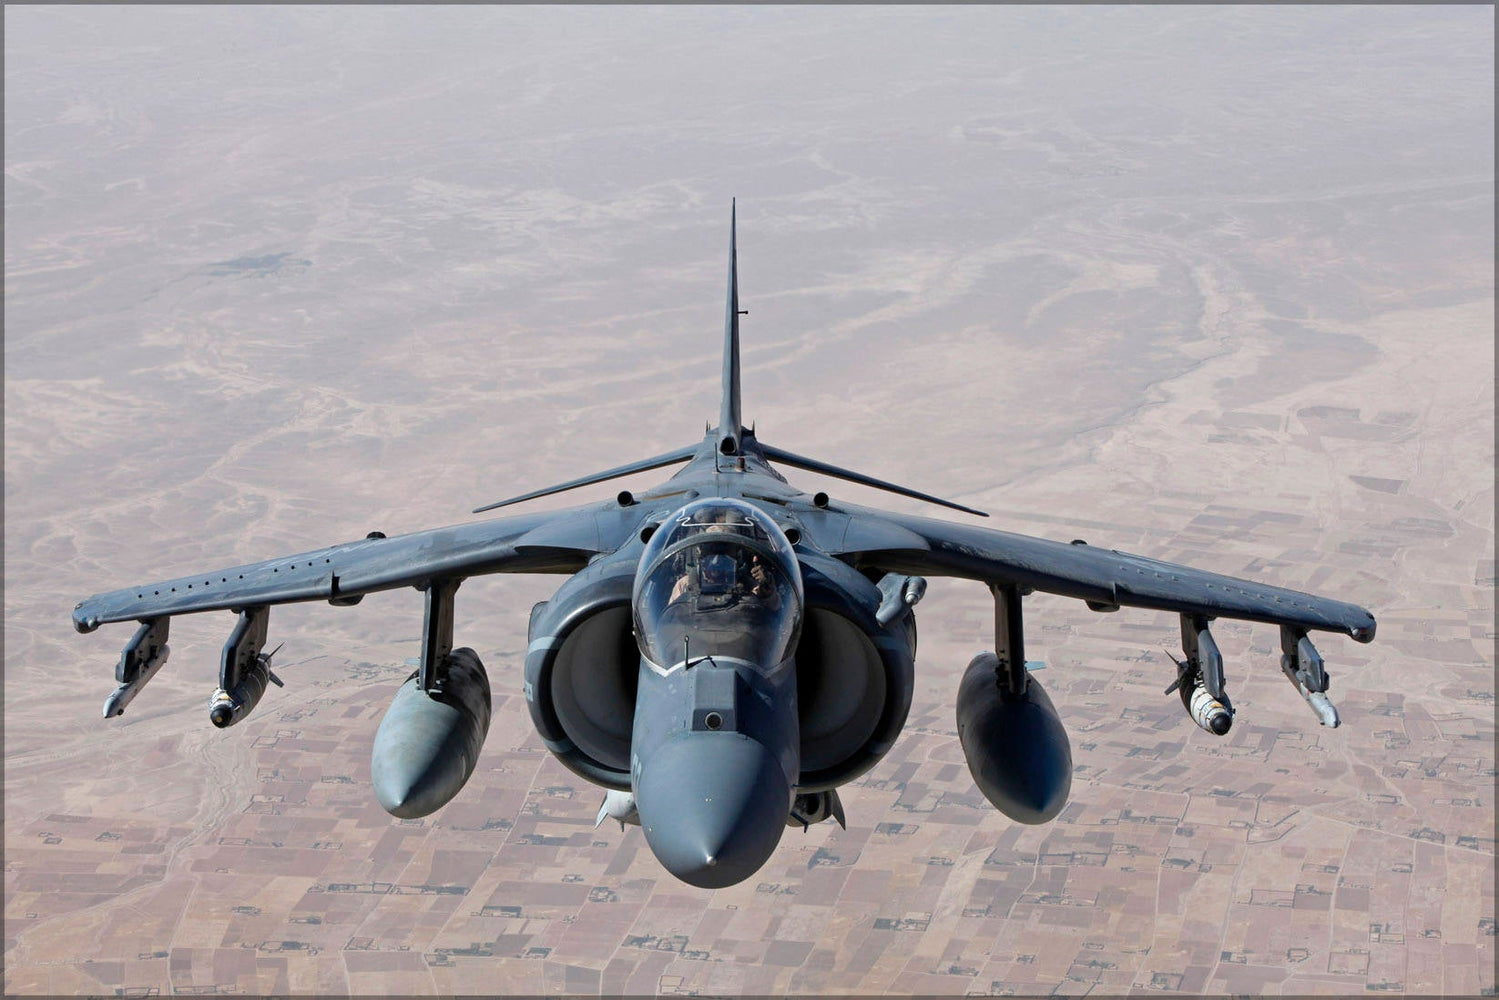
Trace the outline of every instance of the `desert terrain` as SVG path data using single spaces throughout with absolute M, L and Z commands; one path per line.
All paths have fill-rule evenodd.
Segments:
M 9 994 L 1364 994 L 1495 994 L 1494 14 L 1492 8 L 10 8 L 5 15 L 4 993 Z M 1217 623 L 1238 719 L 1221 740 L 1192 726 L 1173 693 L 1176 616 L 1027 598 L 1027 651 L 1069 731 L 1076 771 L 1069 806 L 1052 824 L 1020 827 L 994 811 L 971 783 L 952 705 L 963 665 L 993 642 L 992 602 L 981 585 L 934 579 L 921 606 L 916 695 L 904 734 L 881 764 L 841 791 L 849 826 L 790 830 L 757 878 L 712 893 L 672 880 L 633 827 L 592 826 L 602 796 L 545 752 L 520 695 L 528 613 L 562 578 L 497 576 L 464 583 L 455 631 L 487 664 L 496 711 L 477 773 L 453 803 L 423 821 L 391 819 L 370 789 L 370 744 L 421 636 L 419 593 L 373 594 L 356 609 L 297 604 L 270 615 L 281 688 L 229 731 L 206 719 L 229 612 L 176 618 L 170 662 L 118 720 L 99 717 L 129 625 L 76 635 L 68 613 L 87 594 L 356 539 L 472 520 L 473 506 L 693 442 L 717 413 L 729 198 L 738 197 L 745 415 L 765 441 L 990 511 L 989 526 L 1130 551 L 1364 604 L 1379 620 L 1373 644 L 1321 637 L 1342 726 L 1324 729 L 1282 676 L 1274 627 Z M 935 508 L 788 469 L 791 482 L 858 503 L 932 514 Z M 540 502 L 559 507 L 660 481 L 649 474 Z

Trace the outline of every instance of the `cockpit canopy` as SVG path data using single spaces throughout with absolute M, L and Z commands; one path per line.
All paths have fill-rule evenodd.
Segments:
M 745 660 L 768 672 L 793 652 L 802 621 L 803 587 L 797 559 L 784 533 L 765 513 L 739 499 L 711 498 L 691 502 L 662 523 L 646 545 L 636 577 L 632 601 L 636 636 L 643 656 L 657 667 L 668 670 L 690 657 L 721 656 Z

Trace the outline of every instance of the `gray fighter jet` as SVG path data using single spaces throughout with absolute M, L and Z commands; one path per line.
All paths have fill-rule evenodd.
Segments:
M 945 520 L 878 511 L 793 487 L 775 467 L 809 470 L 975 515 L 982 512 L 762 443 L 741 421 L 737 278 L 732 216 L 720 413 L 717 424 L 696 444 L 482 507 L 476 513 L 658 467 L 683 466 L 658 488 L 563 510 L 514 515 L 393 537 L 379 535 L 282 558 L 104 593 L 77 604 L 72 620 L 80 632 L 114 622 L 139 622 L 120 659 L 104 716 L 118 716 L 167 660 L 171 616 L 226 609 L 238 617 L 223 651 L 208 717 L 221 729 L 246 718 L 276 678 L 265 649 L 270 606 L 310 600 L 350 607 L 374 591 L 413 586 L 425 596 L 420 664 L 398 691 L 374 738 L 372 782 L 381 805 L 398 818 L 428 815 L 452 799 L 471 776 L 490 722 L 490 685 L 475 651 L 453 647 L 454 596 L 465 578 L 488 573 L 554 573 L 568 577 L 552 598 L 531 610 L 523 690 L 535 726 L 550 751 L 570 770 L 607 790 L 597 819 L 639 823 L 654 854 L 674 876 L 698 887 L 724 887 L 748 878 L 769 858 L 785 828 L 845 818 L 836 789 L 867 771 L 889 751 L 906 718 L 912 697 L 916 631 L 913 609 L 932 574 L 982 581 L 995 598 L 995 651 L 977 654 L 957 690 L 958 735 L 976 785 L 997 809 L 1018 823 L 1045 823 L 1057 815 L 1068 797 L 1072 768 L 1068 737 L 1044 689 L 1026 668 L 1022 598 L 1036 590 L 1077 598 L 1099 613 L 1132 607 L 1179 612 L 1183 651 L 1172 687 L 1197 725 L 1221 737 L 1235 718 L 1210 622 L 1219 616 L 1279 626 L 1283 672 L 1323 725 L 1338 725 L 1323 661 L 1308 634 L 1320 630 L 1372 641 L 1376 621 L 1365 608 L 1073 541 L 1057 542 Z

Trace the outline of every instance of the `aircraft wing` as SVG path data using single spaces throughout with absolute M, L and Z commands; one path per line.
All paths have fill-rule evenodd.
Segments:
M 318 600 L 351 605 L 366 593 L 497 572 L 577 572 L 593 555 L 617 545 L 621 519 L 608 515 L 609 503 L 445 527 L 391 537 L 379 535 L 280 558 L 136 586 L 92 596 L 76 605 L 72 620 L 79 631 L 88 632 L 105 623 L 150 619 L 181 614 Z
M 952 576 L 1027 588 L 1088 601 L 1097 611 L 1129 606 L 1261 622 L 1342 633 L 1364 643 L 1374 639 L 1375 618 L 1360 606 L 1078 542 L 1069 544 L 1008 532 L 849 505 L 838 506 L 850 519 L 837 555 L 852 556 L 856 566 L 922 575 Z

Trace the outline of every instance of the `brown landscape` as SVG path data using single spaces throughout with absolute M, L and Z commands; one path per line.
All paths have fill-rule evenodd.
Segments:
M 5 994 L 1363 994 L 1495 994 L 1494 14 L 1492 8 L 110 8 L 6 7 L 4 974 Z M 466 521 L 476 505 L 690 443 L 716 414 L 730 196 L 738 196 L 745 417 L 772 443 L 988 510 L 991 527 L 1112 547 L 1356 602 L 1379 618 L 1374 643 L 1320 637 L 1343 725 L 1324 729 L 1282 676 L 1274 627 L 1217 622 L 1238 720 L 1224 739 L 1196 729 L 1171 693 L 1177 617 L 1128 609 L 1107 616 L 1041 593 L 1027 599 L 1027 649 L 1069 732 L 1075 769 L 1070 804 L 1050 825 L 1011 824 L 974 788 L 957 737 L 953 703 L 963 665 L 994 642 L 992 600 L 979 584 L 934 579 L 921 606 L 916 695 L 904 733 L 884 761 L 841 791 L 849 825 L 790 829 L 756 878 L 713 892 L 678 883 L 653 858 L 638 827 L 593 826 L 602 795 L 547 754 L 520 695 L 527 615 L 561 577 L 473 578 L 458 593 L 456 636 L 487 664 L 496 712 L 476 774 L 452 804 L 424 820 L 393 820 L 369 787 L 374 731 L 418 649 L 423 601 L 413 590 L 372 595 L 356 609 L 297 604 L 270 615 L 280 688 L 234 729 L 214 730 L 206 712 L 230 613 L 175 619 L 170 663 L 118 720 L 99 718 L 128 625 L 74 634 L 68 611 L 90 593 L 364 537 Z M 915 502 L 788 470 L 792 483 L 872 506 L 933 513 Z M 665 478 L 649 473 L 535 505 L 565 506 Z

